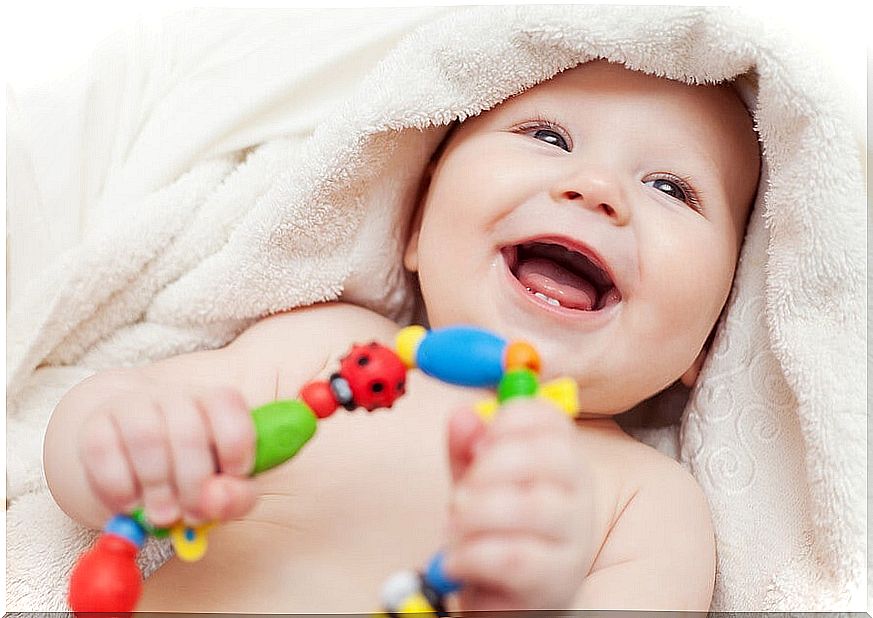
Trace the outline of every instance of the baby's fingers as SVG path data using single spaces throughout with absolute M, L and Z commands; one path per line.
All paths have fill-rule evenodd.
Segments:
M 205 481 L 217 471 L 210 444 L 209 428 L 203 414 L 192 399 L 180 398 L 178 401 L 165 405 L 169 418 L 167 424 L 170 449 L 174 466 L 174 478 L 183 518 L 187 523 L 194 524 L 201 523 L 206 518 L 200 511 L 200 497 Z
M 256 438 L 254 423 L 251 413 L 241 395 L 231 389 L 218 389 L 203 395 L 200 399 L 201 408 L 208 422 L 220 472 L 240 477 L 248 476 L 254 467 Z
M 505 438 L 485 444 L 465 476 L 465 483 L 476 486 L 486 486 L 492 484 L 513 483 L 522 485 L 530 483 L 542 482 L 553 483 L 572 491 L 577 487 L 585 476 L 582 455 L 569 440 L 557 440 L 545 434 L 536 434 L 525 439 Z
M 465 589 L 461 594 L 468 593 L 463 601 L 464 610 L 489 609 L 559 608 L 563 606 L 548 597 L 553 596 L 549 579 L 557 574 L 553 572 L 555 564 L 553 547 L 537 539 L 520 535 L 485 535 L 475 540 L 457 545 L 447 551 L 444 566 L 447 577 L 464 582 Z
M 539 537 L 546 541 L 565 541 L 579 525 L 571 510 L 571 501 L 566 492 L 552 484 L 537 483 L 524 487 L 513 484 L 503 484 L 474 489 L 462 487 L 456 492 L 451 507 L 451 538 L 453 542 L 461 542 L 486 534 L 526 534 Z
M 173 484 L 172 458 L 163 415 L 156 404 L 143 406 L 134 413 L 125 414 L 123 421 L 118 423 L 119 431 L 141 490 L 143 504 L 148 518 L 155 526 L 168 526 L 180 518 L 181 514 Z
M 125 451 L 116 425 L 109 415 L 97 415 L 85 423 L 82 428 L 79 453 L 90 485 L 97 498 L 113 513 L 129 512 L 137 506 L 139 497 L 137 484 Z
M 200 510 L 207 519 L 221 521 L 243 516 L 254 506 L 256 498 L 254 483 L 253 479 L 243 479 L 228 475 L 216 475 L 206 481 L 203 487 L 200 497 Z

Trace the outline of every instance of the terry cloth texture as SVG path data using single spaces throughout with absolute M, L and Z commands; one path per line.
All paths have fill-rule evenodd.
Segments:
M 866 579 L 865 188 L 861 157 L 836 88 L 803 48 L 739 10 L 721 8 L 564 5 L 472 7 L 380 11 L 370 22 L 364 13 L 216 11 L 188 13 L 107 44 L 86 69 L 61 84 L 64 92 L 33 91 L 10 96 L 10 167 L 23 172 L 10 178 L 11 217 L 64 210 L 57 205 L 71 199 L 83 228 L 10 305 L 6 379 L 8 408 L 7 607 L 13 610 L 62 610 L 70 566 L 93 536 L 61 514 L 48 493 L 41 469 L 41 439 L 51 410 L 66 390 L 91 373 L 110 367 L 138 365 L 180 353 L 223 346 L 262 315 L 340 297 L 404 322 L 411 317 L 412 293 L 400 263 L 400 251 L 421 170 L 451 122 L 478 114 L 567 68 L 597 58 L 691 84 L 739 80 L 760 137 L 764 168 L 731 295 L 700 379 L 689 397 L 661 396 L 654 407 L 675 422 L 635 432 L 640 438 L 674 456 L 694 475 L 709 499 L 717 536 L 718 568 L 713 611 L 863 611 Z M 148 573 L 166 557 L 166 548 L 152 543 L 141 560 Z M 346 18 L 360 20 L 340 36 L 333 36 Z

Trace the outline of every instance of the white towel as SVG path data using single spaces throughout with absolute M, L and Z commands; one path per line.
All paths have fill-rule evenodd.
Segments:
M 197 12 L 193 17 L 235 33 L 229 42 L 217 36 L 193 55 L 167 53 L 167 39 L 145 37 L 154 53 L 121 71 L 125 82 L 147 94 L 142 100 L 120 96 L 124 136 L 104 146 L 101 170 L 81 163 L 89 195 L 87 237 L 35 280 L 27 295 L 14 299 L 9 319 L 7 362 L 8 431 L 7 602 L 10 610 L 61 610 L 70 567 L 90 536 L 65 518 L 48 496 L 40 464 L 41 436 L 49 415 L 64 390 L 96 370 L 119 365 L 136 365 L 190 350 L 221 347 L 259 317 L 282 309 L 342 297 L 403 321 L 411 316 L 412 298 L 398 255 L 418 176 L 449 122 L 471 116 L 571 66 L 600 56 L 646 72 L 694 83 L 725 81 L 741 75 L 762 141 L 764 172 L 726 313 L 697 385 L 687 400 L 673 389 L 654 404 L 677 423 L 634 433 L 679 459 L 694 474 L 710 501 L 717 536 L 718 568 L 713 611 L 863 611 L 866 579 L 865 222 L 863 167 L 838 92 L 801 47 L 740 11 L 721 8 L 563 6 L 481 7 L 410 11 L 357 30 L 349 54 L 306 65 L 304 56 L 287 57 L 287 38 L 305 31 L 292 12 Z M 260 85 L 246 76 L 244 60 L 228 62 L 227 45 L 248 46 L 262 75 L 284 76 Z M 294 109 L 290 94 L 310 90 L 330 93 L 316 116 Z M 346 89 L 330 90 L 339 67 L 355 62 L 362 78 Z M 166 549 L 153 543 L 141 561 L 147 572 L 159 565 Z M 308 15 L 307 28 L 327 27 L 321 13 Z M 34 164 L 37 181 L 53 169 Z M 27 117 L 23 98 L 16 112 Z

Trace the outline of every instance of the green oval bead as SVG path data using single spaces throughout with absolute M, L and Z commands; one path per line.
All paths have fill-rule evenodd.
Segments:
M 283 463 L 294 456 L 315 433 L 317 424 L 317 417 L 306 404 L 298 400 L 273 401 L 251 411 L 257 435 L 255 463 L 252 476 Z
M 497 392 L 498 401 L 502 403 L 514 397 L 533 397 L 536 393 L 539 386 L 537 376 L 534 372 L 526 368 L 506 372 L 498 385 Z

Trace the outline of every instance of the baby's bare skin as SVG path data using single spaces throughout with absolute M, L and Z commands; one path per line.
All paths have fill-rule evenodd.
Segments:
M 378 609 L 380 589 L 387 576 L 400 569 L 422 567 L 431 555 L 446 544 L 452 485 L 446 446 L 446 427 L 452 411 L 471 406 L 488 392 L 445 385 L 415 370 L 409 374 L 407 394 L 390 411 L 339 413 L 320 423 L 317 434 L 293 461 L 257 478 L 258 501 L 251 513 L 212 529 L 208 554 L 197 564 L 186 564 L 174 558 L 147 580 L 139 611 L 308 612 L 365 612 Z M 709 521 L 703 501 L 675 462 L 628 437 L 611 419 L 577 422 L 576 435 L 580 455 L 590 461 L 592 520 L 578 522 L 594 549 L 585 580 L 579 582 L 578 607 L 645 607 L 706 609 L 711 593 L 711 582 L 692 573 L 709 573 L 714 557 L 709 528 L 690 530 L 682 553 L 696 556 L 687 578 L 680 575 L 639 581 L 640 588 L 661 589 L 654 598 L 646 591 L 615 593 L 599 588 L 598 581 L 612 564 L 634 559 L 624 553 L 637 536 L 652 537 L 651 532 L 625 516 L 633 499 L 658 482 L 660 492 L 682 487 L 673 498 L 689 502 L 681 510 L 702 523 Z M 359 319 L 344 341 L 334 341 L 327 366 L 313 367 L 308 378 L 292 380 L 280 380 L 278 397 L 292 397 L 308 379 L 324 379 L 352 343 L 375 339 L 389 344 L 397 327 L 374 313 L 369 333 L 364 310 L 333 305 L 328 310 L 309 310 L 307 328 L 319 326 L 319 311 L 324 314 L 323 332 L 334 332 L 349 311 Z M 663 517 L 673 517 L 651 505 L 645 524 L 663 531 Z M 273 318 L 274 327 L 281 330 L 283 318 L 290 323 L 294 317 Z M 271 335 L 275 354 L 282 345 Z

